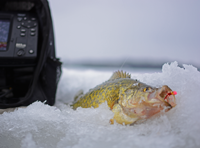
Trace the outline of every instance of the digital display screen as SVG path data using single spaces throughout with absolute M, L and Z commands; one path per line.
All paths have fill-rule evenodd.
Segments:
M 9 32 L 10 25 L 10 21 L 5 19 L 4 21 L 4 19 L 0 19 L 0 51 L 5 51 L 7 49 L 7 45 Z

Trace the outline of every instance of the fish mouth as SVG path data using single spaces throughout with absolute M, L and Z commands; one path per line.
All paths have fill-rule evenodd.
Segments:
M 176 106 L 175 97 L 173 94 L 173 92 L 169 92 L 164 99 L 165 101 L 169 103 L 172 107 L 175 107 Z
M 175 107 L 176 105 L 176 97 L 175 99 L 176 92 L 171 90 L 168 86 L 164 85 L 159 91 L 158 89 L 158 95 L 159 99 L 163 100 L 162 101 L 164 100 L 164 102 L 169 104 L 171 107 Z
M 171 90 L 167 85 L 166 85 L 162 86 L 163 87 L 157 89 L 153 92 L 151 92 L 148 96 L 149 101 L 153 103 L 155 102 L 156 103 L 160 104 L 160 103 L 164 105 L 165 106 L 169 107 L 170 109 L 176 106 L 176 100 L 175 96 L 176 92 Z

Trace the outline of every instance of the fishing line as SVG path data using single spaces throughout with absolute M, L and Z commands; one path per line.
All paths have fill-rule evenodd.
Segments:
M 122 64 L 120 68 L 121 71 L 122 69 L 122 68 L 127 61 L 129 57 L 127 57 Z

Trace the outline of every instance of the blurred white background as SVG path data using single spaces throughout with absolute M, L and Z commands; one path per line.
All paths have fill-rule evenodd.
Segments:
M 152 61 L 170 62 L 175 60 L 182 63 L 191 64 L 196 66 L 200 65 L 200 0 L 139 0 L 49 0 L 53 19 L 56 43 L 57 56 L 66 61 L 94 61 L 96 60 L 101 61 L 110 59 L 114 61 L 127 59 L 131 60 L 133 59 L 147 62 Z

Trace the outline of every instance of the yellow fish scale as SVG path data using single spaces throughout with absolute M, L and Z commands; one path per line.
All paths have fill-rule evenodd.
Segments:
M 77 102 L 72 105 L 75 110 L 78 107 L 88 108 L 92 107 L 96 108 L 100 106 L 98 105 L 104 102 L 107 101 L 109 107 L 112 108 L 115 103 L 117 103 L 117 102 L 119 98 L 119 93 L 120 89 L 127 88 L 131 87 L 134 83 L 136 83 L 138 82 L 134 80 L 129 78 L 121 78 L 117 79 L 111 80 L 105 82 L 102 84 L 97 86 L 93 89 L 89 90 L 89 92 L 84 95 L 80 96 L 80 97 Z

